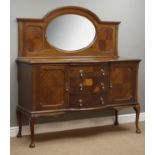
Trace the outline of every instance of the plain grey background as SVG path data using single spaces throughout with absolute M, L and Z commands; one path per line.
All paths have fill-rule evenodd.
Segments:
M 17 73 L 17 67 L 15 61 L 18 55 L 18 29 L 17 25 L 16 18 L 41 18 L 50 11 L 56 8 L 64 6 L 80 6 L 89 9 L 99 16 L 100 19 L 104 20 L 117 21 L 122 21 L 119 28 L 118 51 L 120 56 L 123 57 L 143 59 L 141 63 L 140 62 L 139 73 L 138 94 L 142 109 L 141 110 L 143 113 L 145 110 L 145 85 L 144 81 L 145 77 L 145 66 L 144 68 L 145 60 L 145 15 L 144 17 L 145 11 L 145 0 L 11 0 L 11 22 L 10 20 L 11 26 L 11 48 L 10 50 L 11 54 L 10 65 L 11 75 L 10 79 L 11 84 L 10 101 L 11 106 L 10 107 L 10 113 L 11 121 L 10 123 L 11 127 L 17 125 L 16 116 L 16 106 L 18 102 L 18 96 Z M 66 116 L 59 117 L 58 119 L 54 119 L 54 121 L 61 121 L 69 119 L 69 118 L 74 119 L 79 119 L 88 117 L 92 117 L 91 113 L 86 114 L 88 115 L 82 113 L 70 114 Z M 101 111 L 99 112 L 93 112 L 93 117 L 102 116 L 105 114 Z M 133 113 L 133 110 L 124 110 L 120 113 L 126 114 L 127 113 Z M 109 110 L 104 110 L 107 115 Z M 113 114 L 111 111 L 109 114 Z

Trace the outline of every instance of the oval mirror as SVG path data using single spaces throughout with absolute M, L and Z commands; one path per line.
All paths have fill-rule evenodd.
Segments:
M 77 51 L 81 49 L 85 48 L 91 45 L 93 42 L 95 38 L 96 30 L 94 25 L 90 20 L 83 16 L 72 14 L 65 14 L 67 15 L 62 15 L 56 18 L 49 23 L 46 30 L 46 35 L 48 43 L 56 48 L 64 51 L 65 52 L 70 52 Z

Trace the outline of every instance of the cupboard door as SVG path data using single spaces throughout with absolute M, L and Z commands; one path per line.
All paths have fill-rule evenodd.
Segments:
M 36 102 L 37 109 L 44 110 L 56 109 L 61 108 L 66 108 L 68 104 L 67 100 L 67 95 L 65 92 L 65 87 L 67 80 L 67 74 L 64 66 L 52 66 L 44 65 L 39 67 L 39 70 L 37 74 L 37 81 L 36 85 L 37 89 L 37 104 Z
M 137 93 L 136 95 L 137 89 L 137 71 L 138 63 L 136 62 L 116 62 L 118 63 L 113 63 L 111 64 L 110 73 L 110 97 L 109 95 L 111 103 L 124 103 L 129 102 L 131 103 L 136 102 L 137 98 Z

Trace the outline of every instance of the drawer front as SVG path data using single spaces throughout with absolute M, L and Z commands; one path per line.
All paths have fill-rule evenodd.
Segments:
M 109 80 L 109 69 L 107 64 L 102 64 L 104 65 L 96 65 L 92 66 L 88 65 L 82 66 L 71 66 L 69 70 L 70 86 L 69 90 L 70 90 L 69 94 L 70 94 L 69 100 L 70 106 L 70 108 L 75 108 L 79 109 L 86 108 L 93 108 L 103 106 L 107 103 L 107 96 Z
M 104 93 L 102 93 L 95 95 L 97 94 L 93 94 L 93 98 L 91 104 L 90 102 L 91 107 L 98 107 L 103 106 L 109 103 L 106 102 L 108 101 L 107 98 L 107 92 Z
M 70 81 L 70 92 L 73 93 L 71 92 L 75 93 L 73 92 L 79 93 L 77 92 L 81 93 L 85 92 L 90 93 L 99 93 L 107 91 L 108 87 L 108 78 L 106 77 L 92 78 L 88 77 L 90 78 L 71 78 Z
M 108 66 L 106 63 L 105 65 L 101 65 L 87 66 L 74 66 L 70 67 L 69 76 L 72 77 L 81 78 L 96 77 L 103 77 L 108 75 Z
M 105 93 L 93 94 L 89 93 L 87 94 L 71 94 L 70 97 L 70 108 L 93 108 L 103 106 L 106 104 L 107 104 L 107 94 Z
M 70 97 L 70 107 L 73 108 L 89 108 L 90 106 L 91 101 L 92 99 L 92 95 L 90 94 L 71 94 Z

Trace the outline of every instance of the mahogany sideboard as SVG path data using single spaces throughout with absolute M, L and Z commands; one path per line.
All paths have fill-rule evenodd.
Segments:
M 121 22 L 102 21 L 92 12 L 84 8 L 71 6 L 73 7 L 67 7 L 59 8 L 49 13 L 42 19 L 18 19 L 19 31 L 19 55 L 17 60 L 18 70 L 19 101 L 17 108 L 17 117 L 19 125 L 19 131 L 17 137 L 21 137 L 22 127 L 22 115 L 28 115 L 30 122 L 31 140 L 30 147 L 35 147 L 35 137 L 34 128 L 35 120 L 43 116 L 51 116 L 64 114 L 71 111 L 81 111 L 94 110 L 110 107 L 114 109 L 115 113 L 115 120 L 114 124 L 118 126 L 118 112 L 120 109 L 130 107 L 134 109 L 136 113 L 136 132 L 140 134 L 139 123 L 140 105 L 137 98 L 137 86 L 139 59 L 133 59 L 119 58 L 117 48 L 118 26 Z M 49 43 L 47 36 L 47 31 L 49 23 L 53 22 L 57 18 L 68 14 L 87 18 L 91 21 L 95 28 L 96 33 L 93 41 L 86 47 L 73 51 L 66 51 L 56 47 Z

